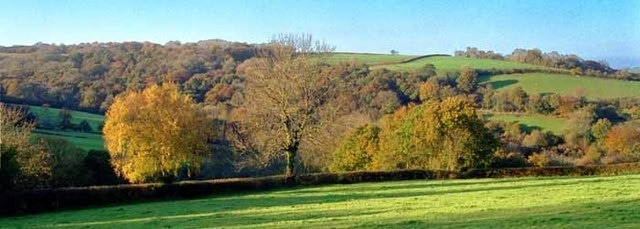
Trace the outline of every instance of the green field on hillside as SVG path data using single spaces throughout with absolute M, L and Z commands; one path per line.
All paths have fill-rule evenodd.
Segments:
M 94 132 L 100 132 L 98 128 L 104 121 L 104 116 L 102 115 L 89 113 L 85 112 L 76 111 L 72 111 L 72 117 L 71 121 L 73 124 L 77 124 L 84 120 L 88 122 Z M 49 122 L 54 123 L 59 123 L 60 119 L 59 115 L 60 109 L 37 106 L 29 106 L 30 111 L 35 115 L 36 115 L 39 121 Z
M 475 69 L 545 69 L 546 67 L 522 63 L 513 62 L 496 60 L 459 57 L 441 56 L 434 56 L 420 59 L 406 63 L 396 64 L 378 65 L 373 68 L 386 68 L 390 70 L 406 70 L 419 69 L 423 67 L 427 64 L 433 64 L 439 72 L 458 72 L 462 66 L 468 65 Z
M 429 228 L 437 227 L 476 228 L 517 228 L 528 227 L 551 228 L 608 228 L 619 227 L 636 228 L 640 226 L 640 175 L 625 175 L 604 177 L 547 177 L 430 181 L 422 180 L 376 183 L 367 183 L 288 189 L 252 194 L 240 194 L 200 199 L 145 203 L 86 209 L 0 219 L 0 227 L 37 228 L 45 227 L 66 228 L 158 228 L 165 227 L 188 228 L 204 227 L 227 228 Z
M 519 74 L 499 75 L 482 78 L 480 80 L 481 84 L 492 84 L 494 89 L 501 90 L 507 90 L 515 87 L 520 86 L 528 93 L 557 93 L 565 95 L 583 95 L 590 99 L 603 99 L 625 97 L 640 97 L 640 82 L 634 81 L 628 81 L 589 77 L 579 77 L 568 75 L 537 73 L 530 73 L 528 74 Z
M 32 135 L 53 138 L 61 138 L 66 140 L 77 147 L 86 150 L 104 150 L 104 142 L 103 138 L 101 134 L 94 133 L 90 133 L 67 131 L 58 131 L 48 130 L 36 129 Z
M 530 131 L 534 129 L 539 129 L 545 132 L 550 131 L 556 134 L 562 134 L 565 128 L 567 120 L 566 119 L 550 116 L 541 115 L 523 114 L 484 114 L 485 120 L 496 120 L 510 122 L 515 121 L 522 125 L 526 131 Z
M 72 118 L 71 122 L 74 124 L 78 124 L 84 120 L 88 122 L 92 129 L 92 132 L 87 133 L 83 132 L 78 132 L 69 130 L 65 131 L 60 130 L 38 129 L 34 131 L 33 136 L 40 136 L 44 137 L 65 139 L 74 145 L 85 150 L 104 150 L 104 142 L 99 127 L 104 121 L 104 116 L 85 112 L 76 111 L 72 111 Z M 36 106 L 29 106 L 30 111 L 35 115 L 40 123 L 53 123 L 55 124 L 60 123 L 60 119 L 59 115 L 60 109 Z
M 379 54 L 357 53 L 334 53 L 326 57 L 323 57 L 322 60 L 326 62 L 331 64 L 336 63 L 351 62 L 353 61 L 359 64 L 377 65 L 383 63 L 391 63 L 403 61 L 417 56 L 407 55 L 401 55 Z

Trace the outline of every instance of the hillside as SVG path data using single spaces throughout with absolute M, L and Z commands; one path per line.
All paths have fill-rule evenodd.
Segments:
M 488 112 L 483 114 L 483 115 L 486 120 L 496 120 L 508 122 L 516 122 L 520 123 L 525 130 L 530 131 L 534 129 L 538 129 L 544 132 L 549 131 L 559 135 L 563 134 L 567 121 L 566 119 L 556 117 L 552 116 L 541 115 L 525 114 L 501 114 L 503 113 L 496 114 Z
M 124 205 L 0 219 L 0 227 L 35 228 L 49 227 L 64 228 L 74 228 L 171 227 L 185 228 L 202 227 L 245 228 L 339 228 L 346 227 L 369 228 L 414 228 L 437 227 L 474 228 L 516 228 L 529 227 L 552 228 L 610 228 L 621 227 L 634 228 L 638 227 L 640 190 L 640 174 L 604 177 L 565 177 L 482 179 L 435 181 L 420 180 L 395 182 L 367 183 L 300 188 L 272 191 L 254 194 L 240 194 L 202 199 L 170 201 Z
M 499 75 L 481 78 L 480 84 L 491 84 L 495 90 L 508 90 L 520 86 L 528 93 L 558 93 L 564 95 L 584 96 L 589 99 L 605 99 L 625 97 L 631 97 L 640 98 L 640 82 L 636 81 L 628 81 L 588 77 L 579 77 L 567 75 L 539 73 L 531 73 L 527 74 L 519 74 Z
M 361 53 L 334 53 L 321 59 L 326 62 L 331 64 L 336 63 L 350 62 L 354 62 L 360 64 L 364 64 L 373 65 L 394 63 L 404 61 L 415 57 L 417 56 L 411 55 L 397 55 L 383 54 Z
M 505 61 L 485 59 L 479 59 L 462 57 L 440 56 L 436 56 L 432 57 L 422 58 L 410 62 L 404 63 L 378 65 L 372 68 L 385 68 L 391 70 L 412 70 L 421 68 L 428 64 L 433 64 L 439 72 L 452 72 L 459 71 L 462 66 L 468 65 L 475 69 L 496 69 L 500 70 L 515 69 L 546 69 L 547 67 L 540 66 L 529 64 Z
M 40 136 L 52 138 L 60 138 L 68 141 L 74 145 L 85 150 L 104 150 L 104 144 L 101 132 L 100 127 L 104 121 L 104 116 L 85 112 L 75 111 L 71 111 L 71 123 L 76 125 L 83 121 L 87 121 L 91 127 L 91 132 L 82 132 L 70 130 L 62 130 L 42 127 L 49 127 L 57 125 L 60 121 L 59 111 L 61 109 L 37 106 L 29 106 L 29 110 L 37 117 L 37 128 L 34 132 L 34 136 Z

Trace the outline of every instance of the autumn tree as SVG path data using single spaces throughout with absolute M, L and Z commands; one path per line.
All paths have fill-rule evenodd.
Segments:
M 485 126 L 483 121 L 478 116 L 474 107 L 473 103 L 462 97 L 450 97 L 440 101 L 430 101 L 416 107 L 405 107 L 400 109 L 394 114 L 384 119 L 380 133 L 380 153 L 375 155 L 372 160 L 374 169 L 419 169 L 462 170 L 487 166 L 490 162 L 493 151 L 497 149 L 498 142 Z
M 379 150 L 379 137 L 380 127 L 368 124 L 358 128 L 344 139 L 339 145 L 334 154 L 333 162 L 331 166 L 330 170 L 335 171 L 350 171 L 365 170 L 370 168 L 372 158 Z
M 294 177 L 296 161 L 302 144 L 313 142 L 315 134 L 322 131 L 324 125 L 330 124 L 328 121 L 332 115 L 332 108 L 328 105 L 334 95 L 335 87 L 333 83 L 332 75 L 323 70 L 321 64 L 311 58 L 328 53 L 334 49 L 323 42 L 315 41 L 311 35 L 280 35 L 259 53 L 257 59 L 252 60 L 251 65 L 246 67 L 246 112 L 246 117 L 241 120 L 251 131 L 261 146 L 261 153 L 267 157 L 278 156 L 284 156 L 286 163 L 285 173 L 287 177 Z
M 640 127 L 629 123 L 615 126 L 609 130 L 603 143 L 604 147 L 607 151 L 608 163 L 617 162 L 627 162 L 640 160 Z
M 193 102 L 192 98 L 179 92 L 178 86 L 174 84 L 165 84 L 152 86 L 140 92 L 130 91 L 115 98 L 105 117 L 105 124 L 103 129 L 106 147 L 111 155 L 111 162 L 117 173 L 132 182 L 138 183 L 177 175 L 180 169 L 187 168 L 189 172 L 198 171 L 201 164 L 209 153 L 208 141 L 212 127 L 201 108 Z
M 478 79 L 477 78 L 477 74 L 475 70 L 469 66 L 463 66 L 460 72 L 460 76 L 456 79 L 458 90 L 459 88 L 462 92 L 469 93 L 473 92 L 476 88 Z
M 5 175 L 9 173 L 13 175 L 7 178 L 13 181 L 7 183 L 19 182 L 22 187 L 41 186 L 51 174 L 51 159 L 49 154 L 29 143 L 31 132 L 35 127 L 35 123 L 26 120 L 25 111 L 19 108 L 0 104 L 0 174 Z M 13 170 L 11 173 L 7 170 Z

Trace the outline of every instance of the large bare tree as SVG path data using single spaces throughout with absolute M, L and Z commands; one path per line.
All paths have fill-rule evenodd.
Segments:
M 240 121 L 245 124 L 249 132 L 256 140 L 260 146 L 260 150 L 263 155 L 284 157 L 286 161 L 286 176 L 290 178 L 295 176 L 297 160 L 301 144 L 312 142 L 323 130 L 330 121 L 335 107 L 329 105 L 335 94 L 335 82 L 331 74 L 323 68 L 317 57 L 333 52 L 333 47 L 313 39 L 312 35 L 280 35 L 262 49 L 257 57 L 251 61 L 246 72 L 245 108 L 246 114 Z

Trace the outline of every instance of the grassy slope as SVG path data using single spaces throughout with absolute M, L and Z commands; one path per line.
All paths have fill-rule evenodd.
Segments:
M 93 133 L 86 133 L 70 131 L 58 131 L 37 129 L 33 135 L 57 138 L 61 138 L 66 140 L 78 147 L 87 150 L 95 149 L 100 150 L 104 150 L 104 141 L 99 131 L 98 127 L 104 120 L 104 116 L 96 114 L 86 113 L 87 112 L 72 111 L 72 123 L 77 124 L 84 120 L 88 121 L 93 130 Z M 35 106 L 29 106 L 31 112 L 38 117 L 38 119 L 46 122 L 59 123 L 59 113 L 60 109 Z
M 88 122 L 94 131 L 98 132 L 98 126 L 105 121 L 103 115 L 94 114 L 85 112 L 76 111 L 72 111 L 72 118 L 71 123 L 77 124 L 84 120 Z M 60 119 L 59 116 L 60 109 L 53 108 L 49 108 L 38 106 L 29 106 L 31 112 L 33 113 L 41 120 L 58 123 Z
M 357 53 L 334 53 L 327 57 L 325 57 L 322 59 L 328 63 L 335 63 L 348 62 L 355 61 L 356 63 L 374 65 L 384 63 L 389 63 L 398 62 L 409 59 L 416 56 L 406 55 L 401 55 L 379 54 Z
M 565 128 L 567 120 L 560 118 L 551 116 L 539 115 L 525 114 L 521 115 L 517 114 L 485 114 L 485 119 L 490 120 L 498 120 L 510 122 L 512 121 L 516 121 L 522 125 L 524 125 L 524 128 L 528 130 L 537 129 L 544 131 L 550 131 L 556 134 L 562 134 Z
M 553 92 L 565 95 L 570 95 L 583 94 L 589 99 L 602 99 L 622 97 L 640 97 L 640 82 L 587 77 L 578 77 L 567 75 L 550 74 L 540 73 L 532 73 L 528 74 L 521 74 L 499 75 L 481 79 L 481 83 L 491 83 L 496 90 L 506 90 L 511 89 L 517 86 L 522 86 L 525 91 L 529 93 L 548 93 Z
M 503 228 L 537 227 L 544 228 L 601 228 L 624 227 L 636 228 L 640 226 L 640 191 L 640 174 L 608 177 L 582 177 L 578 178 L 564 177 L 542 178 L 450 180 L 446 181 L 410 181 L 340 185 L 273 191 L 256 194 L 243 194 L 203 199 L 147 203 L 51 213 L 14 218 L 0 218 L 0 227 L 24 227 L 28 228 L 49 227 L 63 228 L 76 227 L 120 228 L 125 227 L 149 227 L 153 228 L 168 227 L 186 228 L 197 227 L 252 228 L 341 228 L 351 227 L 408 228 L 444 227 Z
M 95 133 L 88 133 L 68 131 L 59 131 L 45 130 L 37 129 L 33 135 L 40 136 L 52 138 L 61 138 L 66 140 L 77 147 L 81 148 L 85 150 L 93 150 L 91 149 L 100 150 L 104 150 L 104 141 L 102 135 Z
M 430 63 L 434 65 L 438 71 L 447 72 L 452 72 L 459 71 L 462 66 L 469 65 L 473 68 L 478 69 L 493 69 L 491 68 L 500 69 L 542 69 L 547 67 L 538 66 L 529 64 L 505 61 L 484 59 L 479 59 L 459 57 L 435 56 L 436 57 L 431 57 L 420 59 L 406 63 L 399 64 L 379 65 L 373 68 L 386 68 L 390 70 L 408 70 L 421 68 Z

